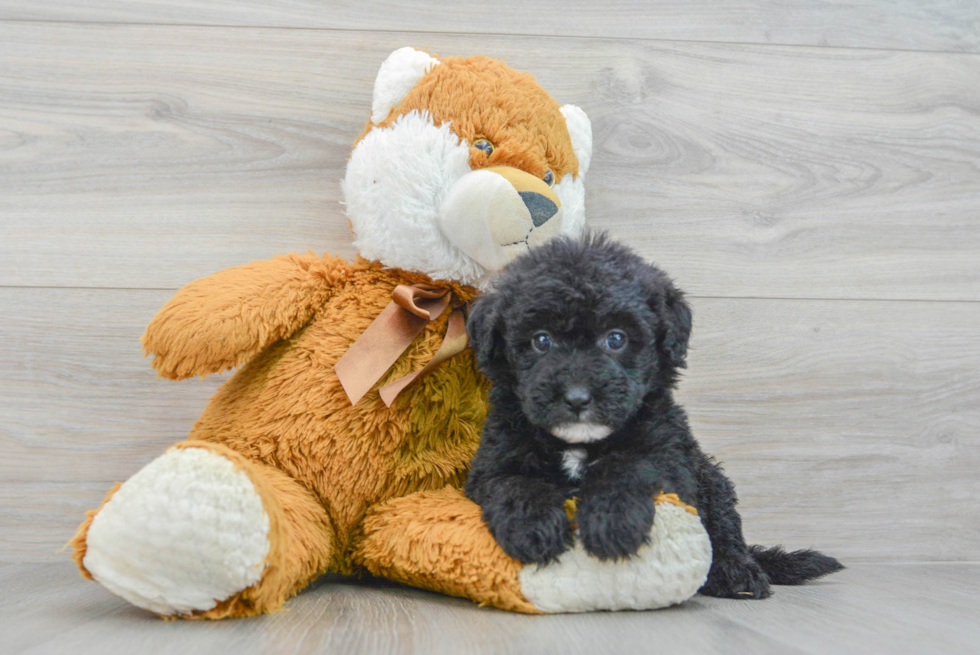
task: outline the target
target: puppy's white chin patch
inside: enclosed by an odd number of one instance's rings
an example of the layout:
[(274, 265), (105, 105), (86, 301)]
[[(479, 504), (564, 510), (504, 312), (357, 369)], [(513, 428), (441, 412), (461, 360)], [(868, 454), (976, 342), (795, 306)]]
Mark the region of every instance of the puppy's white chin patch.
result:
[(612, 428), (599, 424), (584, 422), (578, 423), (571, 423), (558, 426), (552, 428), (552, 434), (562, 440), (569, 443), (586, 443), (598, 441), (604, 439), (612, 433)]

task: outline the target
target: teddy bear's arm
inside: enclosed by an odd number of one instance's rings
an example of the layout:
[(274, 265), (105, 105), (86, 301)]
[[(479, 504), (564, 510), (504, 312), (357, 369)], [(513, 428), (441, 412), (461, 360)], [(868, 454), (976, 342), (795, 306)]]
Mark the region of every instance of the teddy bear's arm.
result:
[(351, 268), (340, 258), (291, 254), (227, 269), (193, 282), (182, 288), (153, 318), (142, 338), (144, 355), (155, 355), (152, 365), (161, 377), (175, 380), (219, 372), (242, 364), (267, 346), (280, 339), (288, 337), (310, 320), (314, 312), (335, 293)]

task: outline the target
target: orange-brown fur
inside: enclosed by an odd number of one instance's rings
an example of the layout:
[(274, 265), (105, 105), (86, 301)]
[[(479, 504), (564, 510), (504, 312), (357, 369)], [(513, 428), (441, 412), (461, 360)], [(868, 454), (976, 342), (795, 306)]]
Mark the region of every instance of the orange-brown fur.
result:
[[(358, 140), (376, 127), (388, 127), (400, 116), (414, 110), (430, 112), (436, 126), (451, 120), (452, 131), (470, 143), (470, 165), (473, 170), (490, 166), (511, 166), (542, 178), (550, 167), (559, 181), (567, 173), (577, 174), (579, 166), (559, 104), (538, 84), (532, 75), (512, 69), (502, 62), (481, 56), (467, 58), (453, 57), (442, 59), (391, 112), (387, 118), (376, 124), (369, 122)], [(496, 147), (489, 159), (483, 151), (471, 146), (478, 139), (486, 139)], [(474, 105), (474, 98), (493, 97), (493, 102)]]
[(80, 525), (72, 539), (68, 542), (67, 547), (72, 547), (72, 558), (78, 567), (83, 577), (90, 580), (94, 580), (92, 576), (83, 565), (83, 561), (87, 551), (87, 547), (86, 536), (94, 518), (111, 499), (123, 484), (120, 482), (116, 482), (106, 495), (99, 507), (86, 512), (86, 518)]
[[(388, 409), (376, 391), (386, 383), (422, 366), (441, 344), (449, 312), (430, 324), (366, 397), (352, 407), (333, 370), (333, 365), (388, 303), (395, 285), (421, 283), (450, 289), (461, 302), (472, 300), (475, 289), (359, 260), (352, 265), (338, 258), (291, 255), (223, 271), (186, 286), (162, 309), (143, 335), (146, 350), (158, 355), (153, 364), (164, 377), (180, 378), (220, 371), (243, 361), (248, 361), (214, 396), (181, 447), (202, 446), (219, 451), (248, 472), (271, 518), (271, 550), (262, 582), (200, 616), (211, 618), (248, 615), (272, 610), (327, 569), (349, 574), (358, 571), (352, 538), (370, 506), (417, 491), (461, 486), (475, 452), (485, 411), (488, 383), (476, 369), (471, 350), (461, 353), (412, 385)], [(84, 556), (89, 517), (73, 541), (79, 566)]]
[(190, 439), (221, 443), (257, 461), (276, 466), (312, 491), (328, 511), (336, 532), (331, 569), (352, 573), (349, 535), (370, 505), (414, 491), (461, 484), (475, 452), (485, 411), (486, 382), (476, 370), (470, 350), (459, 355), (409, 387), (389, 410), (380, 399), (376, 390), (384, 384), (422, 366), (437, 349), (445, 333), (448, 313), (427, 325), (423, 333), (366, 397), (352, 407), (332, 367), (389, 302), (396, 284), (422, 283), (453, 287), (460, 300), (471, 300), (475, 290), (430, 280), (426, 277), (362, 262), (350, 266), (333, 259), (337, 278), (344, 280), (302, 328), (288, 338), (275, 343), (255, 357), (218, 391), (190, 433)]
[(391, 500), (372, 511), (365, 521), (364, 529), (367, 536), (359, 550), (362, 560), (371, 573), (397, 581), (471, 599), (481, 604), (524, 613), (540, 613), (520, 592), (518, 576), (522, 566), (504, 553), (484, 524), (480, 508), (453, 486), (434, 491), (422, 492)]
[[(425, 365), (446, 332), (448, 313), (429, 325), (366, 397), (352, 407), (332, 367), (388, 303), (395, 285), (421, 283), (450, 288), (463, 303), (474, 298), (475, 289), (358, 259), (355, 263), (310, 254), (284, 256), (226, 270), (186, 285), (155, 316), (142, 340), (160, 376), (176, 380), (241, 367), (216, 393), (181, 447), (205, 447), (229, 458), (249, 475), (270, 517), (270, 550), (261, 582), (193, 618), (243, 616), (272, 611), (321, 573), (369, 571), (520, 612), (536, 611), (521, 595), (517, 575), (521, 566), (504, 555), (481, 522), (478, 508), (457, 491), (466, 478), (486, 411), (487, 382), (477, 370), (468, 349), (409, 386), (389, 409), (378, 397), (379, 387)], [(491, 157), (471, 148), (471, 166), (510, 165), (540, 177), (552, 168), (557, 179), (579, 168), (559, 105), (530, 77), (485, 57), (445, 59), (420, 81), (383, 122), (366, 128), (387, 127), (399, 116), (416, 109), (430, 112), (437, 124), (452, 120), (452, 131), (471, 142), (484, 137), (498, 147)], [(73, 539), (76, 561), (84, 574), (85, 539), (93, 511)], [(490, 95), (495, 99), (475, 109), (474, 99)]]
[(257, 614), (276, 610), (289, 598), (315, 579), (328, 568), (333, 553), (334, 531), (319, 499), (301, 483), (274, 467), (257, 462), (221, 444), (189, 440), (178, 444), (174, 448), (206, 448), (227, 458), (247, 472), (256, 490), (263, 499), (264, 508), (270, 519), (269, 537), (270, 550), (261, 582), (220, 603), (214, 608), (205, 612), (198, 612), (189, 617), (212, 619)]

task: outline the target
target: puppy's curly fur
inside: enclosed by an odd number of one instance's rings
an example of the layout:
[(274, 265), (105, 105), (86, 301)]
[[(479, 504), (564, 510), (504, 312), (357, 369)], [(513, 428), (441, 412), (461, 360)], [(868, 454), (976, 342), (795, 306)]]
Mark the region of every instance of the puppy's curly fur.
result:
[(780, 548), (747, 547), (742, 532), (734, 488), (718, 464), (701, 450), (689, 428), (685, 412), (672, 399), (678, 369), (683, 367), (692, 325), (692, 310), (667, 275), (624, 247), (599, 234), (579, 241), (560, 239), (534, 250), (514, 261), (472, 309), (467, 325), (480, 367), (493, 383), (487, 420), (465, 493), (481, 506), (486, 523), (505, 552), (524, 563), (550, 563), (573, 544), (573, 528), (564, 510), (565, 499), (578, 496), (577, 526), (585, 550), (603, 560), (630, 557), (648, 540), (655, 514), (652, 497), (658, 492), (675, 493), (698, 510), (713, 547), (713, 564), (701, 593), (731, 598), (765, 598), (771, 594), (770, 584), (798, 584), (844, 568), (837, 560), (814, 551), (785, 552)]

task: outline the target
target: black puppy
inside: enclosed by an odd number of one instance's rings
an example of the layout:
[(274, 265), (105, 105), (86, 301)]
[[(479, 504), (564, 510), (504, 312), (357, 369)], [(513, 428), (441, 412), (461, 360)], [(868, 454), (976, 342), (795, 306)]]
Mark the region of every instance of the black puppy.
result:
[(770, 584), (798, 584), (844, 568), (835, 559), (810, 550), (787, 553), (778, 547), (766, 549), (745, 544), (733, 485), (693, 438), (685, 413), (672, 399), (678, 368), (683, 367), (692, 324), (692, 311), (667, 275), (624, 247), (600, 235), (577, 241), (559, 239), (533, 250), (507, 266), (492, 290), (474, 304), (467, 325), (480, 368), (493, 383), (487, 420), (465, 493), (481, 506), (488, 527), (505, 552), (524, 563), (548, 563), (573, 544), (573, 530), (564, 508), (565, 499), (578, 496), (576, 522), (583, 547), (601, 560), (629, 557), (649, 538), (655, 514), (653, 496), (658, 492), (674, 493), (697, 508), (713, 547), (713, 562), (702, 593), (732, 598), (764, 598), (771, 594)]

